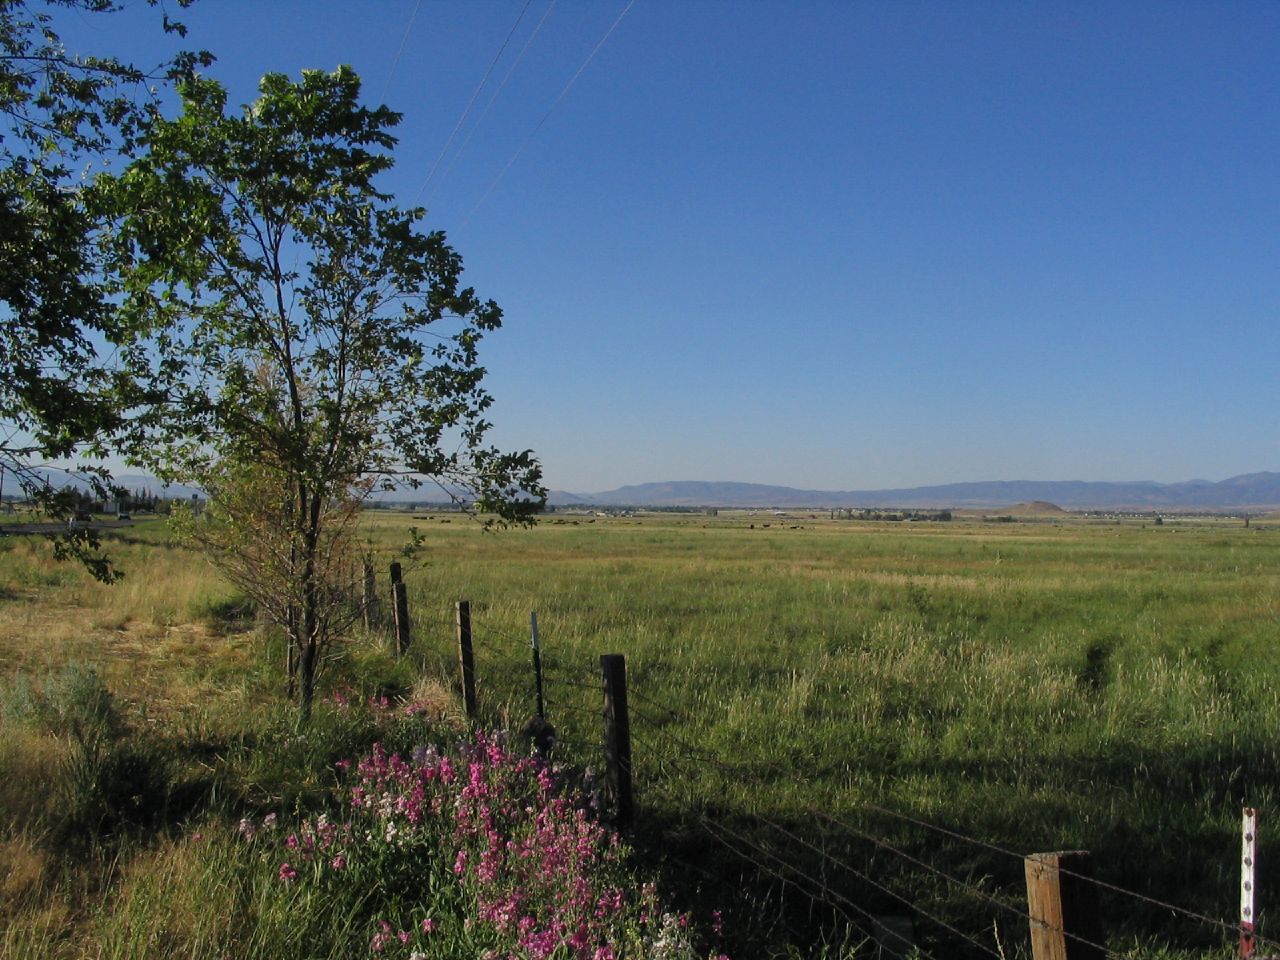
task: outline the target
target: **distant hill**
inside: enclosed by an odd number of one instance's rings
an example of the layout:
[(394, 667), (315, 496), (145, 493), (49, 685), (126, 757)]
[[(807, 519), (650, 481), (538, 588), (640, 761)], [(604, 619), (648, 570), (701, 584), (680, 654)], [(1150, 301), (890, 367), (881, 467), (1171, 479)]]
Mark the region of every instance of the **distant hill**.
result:
[[(123, 473), (113, 475), (112, 481), (115, 486), (123, 488), (131, 492), (140, 490), (147, 493), (170, 499), (188, 499), (194, 495), (203, 497), (204, 493), (197, 488), (180, 484), (166, 485), (154, 477), (143, 474)], [(86, 479), (66, 471), (48, 468), (36, 468), (35, 473), (45, 479), (54, 488), (70, 487), (79, 490), (87, 490), (92, 486)]]
[(1280, 508), (1280, 473), (1261, 472), (1237, 476), (1218, 482), (1199, 480), (1168, 484), (1147, 481), (1127, 482), (1056, 481), (987, 481), (880, 490), (824, 491), (735, 482), (675, 481), (630, 485), (606, 492), (570, 494), (554, 490), (550, 497), (551, 504), (650, 507), (802, 508), (869, 507), (930, 508), (997, 508), (1018, 505), (1043, 504), (1049, 513), (1055, 507), (1067, 510), (1100, 509), (1165, 510), (1259, 510)]
[[(737, 482), (672, 481), (631, 485), (596, 493), (550, 492), (549, 503), (558, 506), (695, 507), (751, 508), (843, 508), (996, 509), (1009, 514), (1020, 513), (1044, 515), (1067, 510), (1208, 511), (1246, 510), (1260, 512), (1280, 510), (1280, 473), (1260, 472), (1235, 476), (1219, 482), (1197, 480), (1167, 484), (1145, 481), (1123, 483), (1079, 481), (989, 481), (879, 490), (825, 491)], [(201, 491), (178, 484), (167, 488), (151, 476), (123, 473), (114, 480), (129, 490), (144, 489), (164, 496), (187, 498)], [(444, 501), (448, 496), (437, 488), (425, 487), (421, 491), (399, 490), (375, 493), (374, 500), (384, 503)], [(58, 471), (45, 471), (52, 485), (87, 485)]]

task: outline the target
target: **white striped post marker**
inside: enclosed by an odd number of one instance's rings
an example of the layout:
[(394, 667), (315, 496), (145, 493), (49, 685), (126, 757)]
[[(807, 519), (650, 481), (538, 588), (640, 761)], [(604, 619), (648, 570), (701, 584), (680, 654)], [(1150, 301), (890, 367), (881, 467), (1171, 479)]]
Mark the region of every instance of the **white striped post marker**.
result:
[(1240, 958), (1254, 958), (1256, 945), (1255, 934), (1255, 881), (1257, 822), (1257, 808), (1244, 808), (1242, 822), (1241, 910), (1240, 933)]

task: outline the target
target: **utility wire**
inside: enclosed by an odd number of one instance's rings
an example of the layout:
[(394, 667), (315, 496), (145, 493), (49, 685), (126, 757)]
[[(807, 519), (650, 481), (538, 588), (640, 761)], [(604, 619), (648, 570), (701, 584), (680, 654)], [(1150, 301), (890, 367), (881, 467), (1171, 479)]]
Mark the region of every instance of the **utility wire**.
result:
[[(771, 819), (757, 814), (749, 814), (753, 819), (767, 826), (816, 853), (824, 863), (829, 862), (892, 898), (902, 903), (943, 929), (965, 940), (980, 950), (1000, 960), (1000, 954), (938, 917), (924, 910), (916, 903), (871, 878), (868, 874), (860, 871)], [(863, 908), (857, 905), (822, 881), (805, 874), (792, 864), (773, 853), (753, 844), (759, 850), (806, 879), (824, 894), (828, 893), (869, 917), (873, 916)], [(699, 818), (705, 827), (714, 829), (713, 820), (703, 813)], [(738, 836), (740, 840), (746, 840), (720, 822), (719, 827)], [(819, 812), (811, 808), (807, 812), (813, 816)], [(831, 898), (824, 896), (830, 903)]]
[(417, 0), (404, 32), (397, 52), (390, 66), (380, 99), (385, 102), (394, 73), (405, 47), (420, 8), (422, 0)]
[(415, 197), (415, 205), (427, 187), (470, 112), (478, 96), (485, 85), (523, 18), (532, 0), (526, 0), (517, 17), (497, 53), (492, 60), (463, 111)]
[(468, 131), (467, 135), (446, 166), (439, 180), (428, 195), (425, 206), (429, 207), (441, 183), (445, 181), (458, 160), (464, 153), (476, 131), (483, 123), (494, 103), (505, 87), (559, 0), (552, 0), (539, 21), (510, 66), (499, 85), (490, 97), (480, 115)]
[(629, 690), (629, 695), (661, 711), (673, 722), (692, 726), (692, 720), (686, 715), (648, 696), (638, 689)]
[[(1192, 911), (1084, 874), (1064, 868), (1059, 868), (1060, 873), (1090, 883), (1114, 893), (1130, 897), (1154, 906), (1169, 910), (1186, 918), (1210, 925), (1230, 933), (1238, 931), (1238, 925)], [(898, 819), (952, 838), (966, 842), (1021, 861), (1025, 860), (1025, 855), (995, 844), (957, 832), (870, 802), (863, 802), (863, 808)], [(702, 758), (706, 762), (739, 776), (754, 776), (758, 785), (763, 783), (751, 768), (726, 764), (710, 758)], [(1260, 944), (1270, 945), (1277, 942), (1260, 937), (1256, 938)]]
[(502, 180), (527, 146), (541, 129), (557, 106), (569, 92), (581, 75), (633, 6), (637, 0), (630, 0), (618, 16), (560, 92), (534, 128), (521, 143), (511, 157), (467, 215), (460, 226), (465, 227), (488, 197)]
[[(707, 832), (712, 840), (720, 844), (732, 854), (758, 870), (766, 873), (778, 880), (784, 888), (789, 887), (793, 889), (801, 896), (812, 902), (818, 899), (812, 891), (805, 888), (794, 879), (736, 847), (734, 843), (715, 833), (707, 826)], [(784, 914), (780, 914), (777, 919), (788, 932), (794, 942), (798, 942), (804, 939), (805, 935), (796, 929), (787, 919)], [(846, 925), (852, 928), (857, 922), (840, 904), (826, 902), (843, 918)], [(723, 878), (715, 877), (703, 868), (694, 867), (694, 869), (711, 879), (723, 883)], [(898, 939), (905, 942), (905, 938), (893, 931), (888, 931)], [(673, 858), (678, 863), (693, 866), (678, 858)], [(768, 853), (758, 846), (754, 849)], [(922, 952), (920, 957), (928, 957)], [(880, 943), (871, 937), (872, 942)]]

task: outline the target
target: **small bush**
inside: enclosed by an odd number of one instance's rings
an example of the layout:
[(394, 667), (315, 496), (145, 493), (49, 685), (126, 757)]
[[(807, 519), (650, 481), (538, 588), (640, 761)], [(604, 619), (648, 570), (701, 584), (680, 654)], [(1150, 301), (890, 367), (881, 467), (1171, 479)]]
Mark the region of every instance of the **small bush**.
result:
[(38, 690), (24, 677), (16, 678), (9, 686), (2, 701), (6, 717), (27, 724), (63, 741), (67, 748), (59, 769), (57, 802), (49, 806), (54, 818), (51, 828), (55, 841), (79, 845), (97, 836), (128, 827), (150, 827), (160, 822), (167, 807), (171, 780), (170, 761), (156, 744), (126, 737), (126, 727), (110, 691), (94, 669), (74, 664), (49, 677)]

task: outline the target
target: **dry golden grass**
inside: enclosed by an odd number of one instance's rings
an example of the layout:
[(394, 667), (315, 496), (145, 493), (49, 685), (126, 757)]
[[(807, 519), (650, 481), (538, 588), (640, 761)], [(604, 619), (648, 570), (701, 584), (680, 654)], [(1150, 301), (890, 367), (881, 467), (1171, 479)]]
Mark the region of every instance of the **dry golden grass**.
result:
[[(60, 782), (60, 767), (67, 755), (67, 745), (57, 738), (28, 729), (6, 719), (4, 736), (0, 741), (0, 811), (8, 812), (13, 824), (34, 827), (41, 822)], [(0, 827), (10, 826), (0, 823)]]
[(415, 681), (409, 700), (418, 705), (425, 715), (444, 721), (459, 729), (465, 729), (466, 719), (462, 704), (451, 686), (439, 678), (424, 674)]
[(143, 704), (153, 717), (192, 707), (224, 692), (205, 679), (211, 672), (229, 676), (247, 664), (252, 646), (243, 626), (220, 622), (216, 612), (235, 594), (200, 554), (166, 542), (168, 536), (157, 521), (134, 528), (144, 535), (106, 542), (109, 551), (126, 576), (119, 584), (105, 585), (94, 581), (81, 567), (55, 561), (47, 544), (35, 537), (6, 540), (0, 559), (0, 679), (21, 674), (38, 679), (73, 661), (96, 668), (121, 701)]
[(0, 839), (0, 906), (0, 910), (12, 909), (31, 900), (37, 895), (44, 883), (50, 859), (49, 855), (27, 834), (7, 839)]

